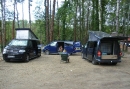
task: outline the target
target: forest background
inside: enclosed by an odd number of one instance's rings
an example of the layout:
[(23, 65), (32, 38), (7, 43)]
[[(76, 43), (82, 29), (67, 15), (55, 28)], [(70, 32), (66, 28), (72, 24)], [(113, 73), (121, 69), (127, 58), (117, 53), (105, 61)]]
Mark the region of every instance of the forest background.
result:
[[(81, 41), (82, 44), (85, 44), (88, 38), (88, 32), (89, 30), (94, 31), (101, 31), (106, 32), (110, 34), (113, 32), (117, 32), (117, 35), (128, 36), (130, 35), (130, 0), (62, 0), (62, 3), (61, 0), (26, 0), (0, 0), (1, 5), (0, 8), (1, 11), (0, 16), (0, 40), (1, 52), (5, 45), (7, 44), (13, 39), (15, 38), (15, 28), (30, 28), (34, 32), (41, 42), (41, 44), (47, 44), (54, 40), (66, 40)], [(28, 19), (26, 19), (24, 13), (28, 13)], [(22, 18), (20, 19), (19, 11), (20, 12), (22, 13)], [(27, 1), (29, 6), (25, 6), (25, 1)], [(11, 11), (8, 5), (9, 2), (12, 9)], [(33, 13), (32, 15), (31, 11), (32, 8), (34, 8)], [(31, 4), (35, 2), (35, 5)], [(21, 9), (19, 9), (20, 7), (21, 5)], [(24, 11), (29, 10), (26, 12)]]

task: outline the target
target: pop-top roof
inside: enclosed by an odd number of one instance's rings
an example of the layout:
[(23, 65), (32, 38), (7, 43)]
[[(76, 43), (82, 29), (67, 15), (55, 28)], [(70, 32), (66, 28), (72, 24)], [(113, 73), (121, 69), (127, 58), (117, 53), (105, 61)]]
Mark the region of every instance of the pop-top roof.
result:
[(89, 31), (89, 37), (88, 41), (96, 41), (102, 39), (113, 39), (122, 40), (127, 39), (127, 37), (119, 36), (113, 36), (107, 33), (100, 31)]
[(105, 37), (111, 37), (111, 35), (104, 32), (98, 31), (89, 31), (89, 41), (96, 41)]
[(34, 33), (32, 32), (30, 28), (17, 28), (15, 29), (16, 31), (16, 39), (38, 39)]

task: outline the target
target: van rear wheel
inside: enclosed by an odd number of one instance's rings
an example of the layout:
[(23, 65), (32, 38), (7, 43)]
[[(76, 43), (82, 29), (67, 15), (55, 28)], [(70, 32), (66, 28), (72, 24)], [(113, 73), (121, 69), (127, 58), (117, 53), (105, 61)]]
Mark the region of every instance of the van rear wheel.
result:
[(92, 64), (95, 65), (99, 64), (95, 61), (94, 57), (93, 56)]
[(42, 56), (41, 55), (41, 54), (37, 56), (38, 57)]

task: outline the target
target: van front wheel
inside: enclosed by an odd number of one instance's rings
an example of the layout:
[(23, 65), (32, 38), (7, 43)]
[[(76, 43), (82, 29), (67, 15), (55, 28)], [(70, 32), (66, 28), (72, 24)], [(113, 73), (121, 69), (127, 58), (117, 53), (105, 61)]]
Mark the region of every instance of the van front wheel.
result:
[(10, 59), (3, 59), (7, 62), (10, 62)]
[(26, 57), (25, 62), (29, 62), (29, 55), (27, 53)]
[(49, 55), (50, 53), (47, 49), (45, 52), (46, 55)]

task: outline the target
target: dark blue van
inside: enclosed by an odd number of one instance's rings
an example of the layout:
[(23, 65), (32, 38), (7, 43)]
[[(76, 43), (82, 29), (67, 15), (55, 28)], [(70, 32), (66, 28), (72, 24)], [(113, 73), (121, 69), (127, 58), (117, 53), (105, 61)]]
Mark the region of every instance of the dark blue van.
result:
[(106, 63), (115, 65), (120, 62), (121, 62), (121, 58), (122, 54), (120, 49), (120, 45), (119, 44), (120, 40), (124, 40), (128, 38), (127, 37), (117, 36), (112, 36), (109, 34), (104, 32), (98, 31), (89, 31), (89, 38), (86, 43), (82, 48), (82, 52), (81, 53), (82, 59), (85, 59), (92, 62), (92, 64), (96, 65), (97, 64)]
[(76, 53), (77, 52), (81, 52), (81, 46), (80, 41), (75, 42), (73, 41), (54, 41), (49, 44), (45, 46), (44, 45), (43, 51), (46, 55), (53, 54), (58, 54), (58, 49), (60, 46), (64, 47), (62, 48), (67, 50), (66, 51), (70, 54)]

